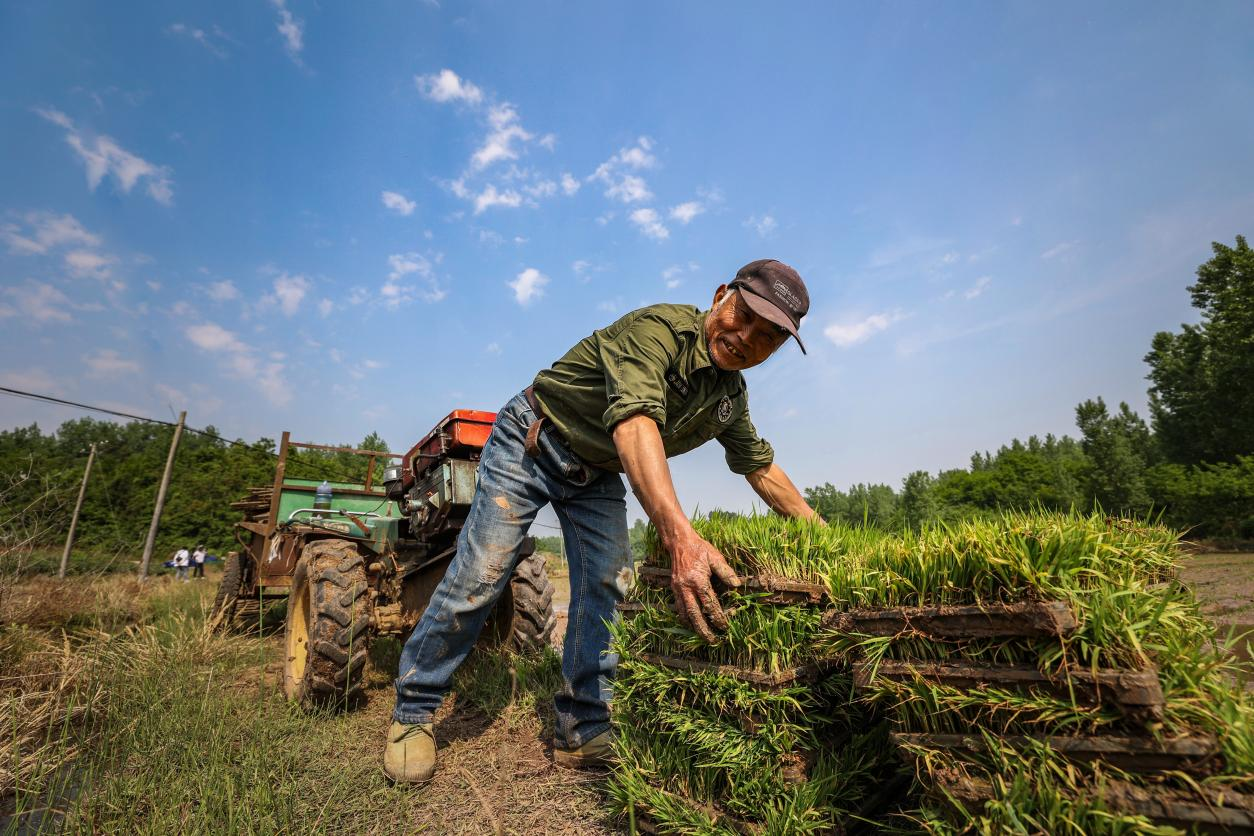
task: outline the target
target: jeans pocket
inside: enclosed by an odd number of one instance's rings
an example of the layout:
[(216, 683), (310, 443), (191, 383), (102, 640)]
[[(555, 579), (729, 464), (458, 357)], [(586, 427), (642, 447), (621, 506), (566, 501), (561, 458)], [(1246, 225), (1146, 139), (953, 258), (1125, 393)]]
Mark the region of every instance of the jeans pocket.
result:
[(547, 428), (539, 435), (539, 444), (541, 452), (540, 461), (541, 465), (556, 477), (576, 487), (585, 487), (597, 477), (595, 471), (575, 455), (563, 442), (558, 439), (553, 431)]

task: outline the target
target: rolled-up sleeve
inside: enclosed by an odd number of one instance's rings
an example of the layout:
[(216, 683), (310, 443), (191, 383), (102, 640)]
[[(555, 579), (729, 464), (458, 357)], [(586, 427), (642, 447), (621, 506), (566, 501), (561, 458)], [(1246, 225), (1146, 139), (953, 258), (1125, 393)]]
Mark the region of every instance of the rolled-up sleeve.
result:
[(607, 407), (602, 417), (605, 430), (612, 434), (614, 427), (623, 420), (638, 414), (647, 415), (661, 426), (666, 422), (664, 375), (679, 352), (678, 336), (667, 325), (647, 316), (641, 316), (611, 334), (602, 335), (599, 348), (606, 381)]
[(759, 436), (750, 418), (749, 411), (746, 407), (740, 414), (726, 429), (716, 437), (725, 450), (726, 461), (730, 470), (737, 474), (744, 475), (771, 464), (774, 458), (773, 447)]

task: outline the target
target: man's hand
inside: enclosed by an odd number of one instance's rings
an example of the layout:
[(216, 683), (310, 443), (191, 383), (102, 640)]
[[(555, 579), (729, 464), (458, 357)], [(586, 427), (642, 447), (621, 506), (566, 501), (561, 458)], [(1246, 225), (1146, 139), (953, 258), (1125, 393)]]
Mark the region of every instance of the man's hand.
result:
[(711, 583), (712, 576), (716, 576), (728, 587), (739, 587), (740, 580), (719, 551), (690, 528), (691, 536), (680, 538), (668, 547), (672, 559), (671, 584), (677, 613), (680, 619), (709, 643), (715, 643), (716, 637), (709, 624), (721, 631), (727, 630), (728, 622)]
[(739, 580), (719, 551), (698, 535), (680, 506), (672, 483), (661, 437), (656, 422), (645, 414), (626, 418), (614, 427), (613, 439), (632, 488), (658, 532), (663, 544), (672, 557), (672, 586), (677, 612), (681, 620), (710, 643), (717, 639), (709, 624), (721, 630), (726, 629), (727, 621), (710, 581), (712, 572), (729, 586), (739, 586)]

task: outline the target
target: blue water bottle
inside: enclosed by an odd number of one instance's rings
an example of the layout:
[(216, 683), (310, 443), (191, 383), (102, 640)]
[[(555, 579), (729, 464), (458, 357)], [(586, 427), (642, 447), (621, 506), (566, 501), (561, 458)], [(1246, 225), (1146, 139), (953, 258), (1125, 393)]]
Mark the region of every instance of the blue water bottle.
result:
[(329, 482), (324, 480), (316, 489), (314, 503), (314, 509), (321, 511), (330, 511), (332, 502), (332, 490)]

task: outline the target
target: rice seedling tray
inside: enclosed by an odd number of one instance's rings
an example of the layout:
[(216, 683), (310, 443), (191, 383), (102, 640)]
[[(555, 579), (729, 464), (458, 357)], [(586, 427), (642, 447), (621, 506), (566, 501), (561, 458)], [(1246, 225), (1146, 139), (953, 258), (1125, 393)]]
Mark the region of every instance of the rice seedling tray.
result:
[[(1198, 784), (1187, 790), (1164, 786), (1143, 787), (1127, 782), (1109, 779), (1095, 793), (1113, 810), (1146, 817), (1157, 824), (1169, 825), (1190, 832), (1254, 836), (1254, 796)], [(978, 807), (995, 797), (993, 786), (986, 780), (966, 775), (958, 771), (939, 770), (932, 774), (937, 788), (957, 804)]]
[[(686, 796), (665, 790), (650, 784), (648, 790), (670, 803), (693, 810), (708, 818), (715, 825), (746, 836), (755, 836), (764, 832), (764, 827), (732, 815), (714, 805), (697, 801)], [(656, 836), (668, 832), (658, 826), (648, 802), (638, 799), (634, 802), (629, 821), (632, 831)]]
[[(1068, 760), (1081, 763), (1102, 762), (1132, 773), (1143, 774), (1168, 771), (1184, 771), (1194, 775), (1211, 774), (1220, 766), (1218, 741), (1213, 736), (1200, 735), (1164, 740), (1110, 736), (1010, 736), (997, 736), (997, 741), (1018, 751), (1026, 751), (1043, 744)], [(897, 733), (891, 735), (893, 744), (980, 754), (987, 750), (988, 742), (980, 735)]]
[[(741, 578), (741, 584), (736, 591), (751, 593), (761, 593), (760, 602), (781, 605), (818, 605), (828, 599), (828, 590), (824, 585), (800, 582), (772, 575), (760, 574)], [(669, 589), (671, 584), (671, 571), (664, 567), (644, 566), (639, 569), (640, 581), (655, 588)]]
[(913, 660), (881, 660), (856, 663), (853, 668), (854, 686), (865, 689), (877, 681), (912, 682), (917, 678), (941, 685), (964, 690), (992, 687), (1016, 691), (1038, 691), (1074, 701), (1078, 705), (1114, 705), (1129, 718), (1143, 722), (1162, 720), (1165, 701), (1157, 670), (1090, 669), (1070, 669), (1059, 675), (1045, 674), (1032, 665), (966, 663), (952, 664)]
[(825, 614), (822, 627), (828, 631), (884, 637), (914, 635), (943, 639), (1064, 637), (1075, 631), (1078, 625), (1069, 605), (1062, 601), (1024, 601), (1014, 603), (959, 606), (907, 607), (834, 611)]
[(714, 672), (753, 685), (769, 689), (778, 688), (798, 683), (812, 682), (839, 668), (841, 664), (835, 661), (822, 661), (784, 669), (774, 673), (769, 673), (726, 665), (683, 658), (641, 653), (636, 658), (651, 665), (692, 672)]

